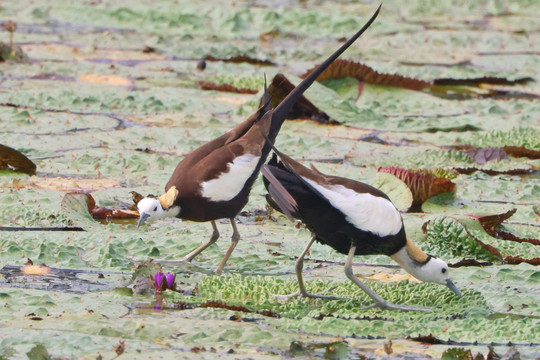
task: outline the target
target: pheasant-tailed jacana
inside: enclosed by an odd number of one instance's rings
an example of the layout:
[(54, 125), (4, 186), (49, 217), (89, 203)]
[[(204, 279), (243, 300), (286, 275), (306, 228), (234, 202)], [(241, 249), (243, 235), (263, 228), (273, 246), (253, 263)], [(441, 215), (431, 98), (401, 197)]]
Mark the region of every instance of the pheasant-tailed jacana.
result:
[(328, 66), (336, 59), (372, 24), (380, 11), (380, 7), (363, 27), (288, 94), (285, 98), (275, 109), (271, 109), (269, 94), (265, 91), (262, 104), (256, 113), (227, 133), (209, 142), (190, 153), (178, 164), (165, 188), (166, 194), (156, 198), (146, 197), (137, 204), (140, 215), (138, 225), (166, 217), (175, 217), (198, 222), (211, 221), (213, 232), (210, 240), (185, 256), (184, 260), (190, 261), (208, 247), (217, 241), (219, 234), (215, 221), (216, 219), (229, 218), (233, 229), (232, 242), (216, 271), (219, 275), (240, 238), (234, 219), (246, 204), (252, 186), (271, 149), (271, 145), (266, 140), (274, 141), (286, 117), (294, 104)]
[(262, 167), (264, 183), (268, 191), (270, 205), (282, 212), (291, 220), (295, 218), (301, 220), (312, 233), (312, 239), (296, 262), (296, 273), (299, 285), (299, 292), (281, 297), (298, 296), (337, 299), (336, 297), (310, 294), (306, 291), (302, 276), (303, 259), (315, 240), (331, 247), (341, 254), (348, 254), (345, 265), (345, 275), (370, 296), (374, 303), (371, 307), (376, 306), (385, 309), (416, 310), (430, 310), (425, 308), (391, 304), (378, 295), (354, 275), (352, 269), (352, 260), (355, 255), (368, 255), (381, 254), (388, 255), (404, 269), (419, 280), (446, 285), (457, 295), (462, 295), (449, 277), (447, 264), (443, 260), (425, 253), (406, 235), (401, 215), (387, 196), (381, 191), (369, 185), (346, 178), (326, 175), (314, 168), (310, 169), (306, 167), (274, 148), (274, 154), (269, 163)]

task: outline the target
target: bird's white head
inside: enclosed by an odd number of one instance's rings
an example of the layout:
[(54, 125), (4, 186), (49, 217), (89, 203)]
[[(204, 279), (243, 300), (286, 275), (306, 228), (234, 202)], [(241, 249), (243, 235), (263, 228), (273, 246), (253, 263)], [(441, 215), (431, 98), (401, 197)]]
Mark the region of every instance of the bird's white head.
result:
[(426, 282), (432, 282), (448, 286), (456, 295), (461, 296), (460, 292), (451, 280), (449, 276), (449, 269), (447, 263), (441, 259), (436, 257), (430, 256), (426, 263), (416, 267), (413, 275), (420, 280)]
[(449, 276), (449, 269), (447, 263), (441, 259), (427, 254), (420, 250), (408, 237), (407, 239), (406, 246), (391, 256), (398, 263), (409, 273), (418, 279), (425, 282), (432, 282), (448, 286), (457, 296), (461, 296), (460, 292), (451, 280)]
[(149, 197), (145, 197), (138, 202), (137, 207), (140, 215), (139, 220), (137, 226), (139, 227), (142, 223), (146, 222), (150, 223), (167, 216), (167, 215), (160, 202), (157, 198)]

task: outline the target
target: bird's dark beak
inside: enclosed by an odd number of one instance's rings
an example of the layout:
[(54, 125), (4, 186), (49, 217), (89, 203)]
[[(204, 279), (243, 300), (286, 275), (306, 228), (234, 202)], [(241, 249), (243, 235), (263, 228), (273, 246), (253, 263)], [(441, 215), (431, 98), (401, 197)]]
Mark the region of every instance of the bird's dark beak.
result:
[(455, 285), (450, 279), (447, 279), (446, 282), (447, 286), (458, 296), (461, 296), (461, 292), (459, 290)]
[(137, 227), (141, 227), (139, 226), (144, 223), (144, 221), (150, 217), (150, 215), (146, 213), (142, 212), (144, 213), (141, 213), (138, 221)]

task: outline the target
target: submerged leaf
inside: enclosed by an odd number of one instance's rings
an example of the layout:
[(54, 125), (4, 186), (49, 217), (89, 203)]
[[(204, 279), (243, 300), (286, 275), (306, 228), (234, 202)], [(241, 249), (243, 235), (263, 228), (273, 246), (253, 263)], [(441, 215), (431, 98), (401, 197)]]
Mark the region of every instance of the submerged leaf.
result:
[(504, 150), (499, 148), (486, 147), (488, 148), (476, 148), (465, 150), (465, 153), (475, 160), (478, 164), (482, 165), (490, 161), (509, 160), (508, 156)]
[[(338, 79), (348, 77), (354, 78), (366, 83), (380, 85), (398, 87), (413, 90), (421, 90), (430, 86), (430, 82), (423, 81), (394, 74), (383, 74), (376, 71), (369, 66), (352, 61), (349, 60), (337, 59), (317, 78), (317, 81), (321, 81), (331, 79)], [(301, 76), (303, 78), (307, 77), (317, 67), (313, 67)]]
[(20, 152), (10, 147), (0, 144), (0, 170), (5, 170), (25, 173), (29, 175), (35, 175), (36, 171), (36, 166), (33, 162)]

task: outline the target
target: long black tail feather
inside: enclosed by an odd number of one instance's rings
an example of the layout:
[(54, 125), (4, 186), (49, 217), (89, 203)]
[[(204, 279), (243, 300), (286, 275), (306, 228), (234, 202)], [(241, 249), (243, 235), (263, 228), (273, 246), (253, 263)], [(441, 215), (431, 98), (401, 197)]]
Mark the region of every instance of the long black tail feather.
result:
[(298, 85), (294, 90), (289, 93), (281, 103), (277, 106), (273, 112), (271, 129), (269, 135), (270, 140), (274, 141), (282, 125), (293, 106), (307, 89), (308, 89), (321, 73), (349, 47), (366, 31), (377, 17), (382, 6), (381, 4), (366, 24), (353, 36), (321, 64)]

